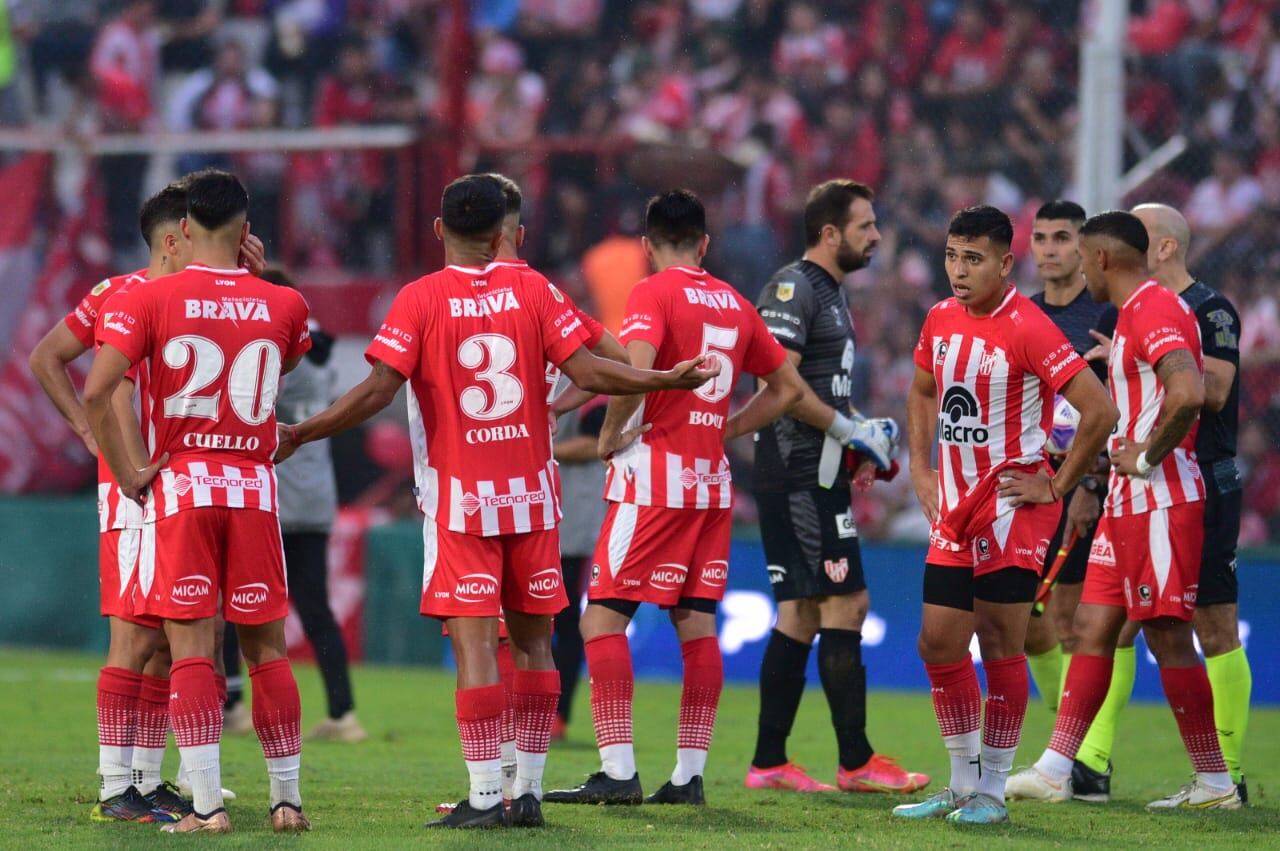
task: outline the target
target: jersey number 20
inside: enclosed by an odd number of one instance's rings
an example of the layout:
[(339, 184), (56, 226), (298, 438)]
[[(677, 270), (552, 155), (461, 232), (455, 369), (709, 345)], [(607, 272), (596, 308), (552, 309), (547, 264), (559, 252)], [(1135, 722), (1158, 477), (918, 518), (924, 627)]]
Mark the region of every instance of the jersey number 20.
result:
[[(222, 389), (208, 395), (198, 395), (221, 376), (225, 360), (224, 352), (216, 342), (198, 335), (182, 335), (167, 341), (162, 352), (164, 363), (176, 371), (193, 364), (191, 373), (183, 387), (163, 401), (164, 416), (174, 418), (192, 417), (218, 420)], [(273, 414), (282, 365), (279, 347), (268, 339), (259, 339), (246, 344), (233, 359), (226, 383), (231, 409), (246, 424), (256, 426), (265, 423)]]

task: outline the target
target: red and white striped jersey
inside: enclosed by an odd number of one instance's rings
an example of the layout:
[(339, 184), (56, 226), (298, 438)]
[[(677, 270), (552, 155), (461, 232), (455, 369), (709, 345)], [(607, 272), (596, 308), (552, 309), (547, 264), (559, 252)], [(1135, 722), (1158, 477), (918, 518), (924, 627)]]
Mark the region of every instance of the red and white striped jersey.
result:
[(657, 351), (653, 369), (664, 370), (704, 353), (719, 360), (721, 374), (693, 391), (649, 392), (627, 427), (650, 424), (652, 428), (611, 459), (605, 486), (606, 500), (645, 506), (700, 509), (731, 507), (732, 501), (731, 475), (723, 444), (731, 391), (743, 371), (761, 377), (779, 368), (787, 357), (753, 306), (731, 286), (700, 269), (673, 266), (639, 282), (630, 294), (620, 340), (625, 345), (637, 340), (652, 344)]
[(553, 529), (560, 517), (552, 456), (545, 363), (561, 364), (587, 341), (577, 306), (539, 274), (519, 264), (505, 263), (482, 269), (451, 266), (402, 287), (365, 355), (367, 360), (383, 362), (409, 380), (408, 407), (417, 499), (427, 517), (455, 532), (491, 536)]
[(994, 468), (1008, 463), (1033, 464), (1047, 459), (1046, 442), (1052, 423), (1054, 395), (1087, 366), (1056, 325), (1032, 302), (1011, 287), (1001, 304), (988, 316), (973, 316), (952, 297), (936, 304), (927, 315), (915, 352), (915, 364), (935, 377), (938, 399), (939, 481), (940, 523)]
[(277, 511), (273, 457), (277, 444), (275, 405), (283, 363), (303, 355), (311, 346), (307, 306), (299, 292), (258, 279), (243, 269), (223, 270), (195, 265), (122, 293), (105, 306), (98, 324), (97, 343), (116, 347), (135, 365), (145, 361), (148, 371), (143, 427), (153, 459), (167, 451), (171, 459), (152, 484), (145, 512), (148, 521), (187, 509), (213, 506)]
[[(1135, 291), (1120, 308), (1108, 366), (1109, 390), (1121, 416), (1108, 444), (1109, 451), (1115, 451), (1121, 438), (1134, 442), (1147, 442), (1157, 425), (1166, 392), (1154, 369), (1162, 357), (1180, 348), (1191, 352), (1203, 373), (1202, 349), (1196, 316), (1180, 298), (1150, 279)], [(1199, 425), (1198, 419), (1178, 446), (1145, 477), (1129, 477), (1112, 470), (1107, 503), (1108, 516), (1126, 516), (1205, 499), (1205, 490), (1194, 448)]]
[[(63, 320), (66, 326), (85, 349), (95, 349), (95, 330), (100, 314), (108, 301), (138, 283), (146, 280), (146, 269), (129, 274), (110, 277), (96, 284)], [(126, 528), (140, 528), (142, 521), (142, 508), (123, 496), (104, 458), (100, 454), (97, 460), (98, 479), (97, 498), (100, 532)], [(128, 377), (138, 383), (136, 371)], [(139, 382), (139, 393), (144, 392)]]

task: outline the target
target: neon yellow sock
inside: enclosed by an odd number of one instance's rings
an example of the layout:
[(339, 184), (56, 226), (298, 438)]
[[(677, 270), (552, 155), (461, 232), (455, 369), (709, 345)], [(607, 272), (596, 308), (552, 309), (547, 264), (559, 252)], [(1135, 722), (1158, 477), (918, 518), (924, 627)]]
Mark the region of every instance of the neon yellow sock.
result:
[(1063, 650), (1062, 655), (1061, 669), (1059, 681), (1059, 696), (1065, 689), (1065, 684), (1073, 653), (1072, 654)]
[(1251, 670), (1243, 646), (1229, 652), (1206, 659), (1206, 668), (1213, 692), (1215, 722), (1222, 751), (1232, 779), (1238, 783), (1242, 774), (1240, 762), (1247, 725), (1252, 682)]
[(1136, 674), (1136, 651), (1134, 646), (1116, 649), (1112, 678), (1106, 697), (1077, 754), (1077, 759), (1095, 771), (1105, 772), (1108, 768), (1117, 725), (1119, 717), (1130, 699)]
[(1048, 709), (1055, 713), (1059, 704), (1060, 694), (1061, 672), (1064, 668), (1061, 646), (1055, 644), (1053, 648), (1041, 654), (1033, 655), (1028, 654), (1027, 659), (1031, 674), (1039, 693)]

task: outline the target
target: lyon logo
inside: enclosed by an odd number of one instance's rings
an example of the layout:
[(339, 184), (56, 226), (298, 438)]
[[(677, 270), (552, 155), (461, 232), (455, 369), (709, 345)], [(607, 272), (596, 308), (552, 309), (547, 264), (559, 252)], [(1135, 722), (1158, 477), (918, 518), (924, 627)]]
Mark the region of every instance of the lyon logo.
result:
[(554, 599), (562, 583), (559, 568), (548, 568), (535, 573), (528, 582), (528, 594), (535, 599)]
[(199, 575), (189, 575), (180, 578), (174, 582), (169, 593), (173, 602), (181, 605), (192, 606), (197, 605), (211, 596), (212, 586), (209, 578)]
[(455, 586), (454, 597), (460, 603), (477, 603), (482, 602), (487, 598), (494, 598), (497, 594), (497, 584), (492, 576), (482, 573), (473, 573), (462, 576)]
[(236, 587), (230, 597), (230, 606), (235, 610), (246, 613), (257, 611), (259, 607), (266, 603), (268, 596), (268, 586), (264, 583), (250, 583)]
[(687, 566), (674, 563), (665, 563), (657, 566), (650, 576), (650, 584), (656, 589), (664, 591), (678, 590), (684, 584), (688, 571)]
[(843, 557), (837, 560), (831, 560), (829, 559), (824, 561), (824, 570), (833, 583), (838, 583), (843, 582), (849, 573), (848, 557)]

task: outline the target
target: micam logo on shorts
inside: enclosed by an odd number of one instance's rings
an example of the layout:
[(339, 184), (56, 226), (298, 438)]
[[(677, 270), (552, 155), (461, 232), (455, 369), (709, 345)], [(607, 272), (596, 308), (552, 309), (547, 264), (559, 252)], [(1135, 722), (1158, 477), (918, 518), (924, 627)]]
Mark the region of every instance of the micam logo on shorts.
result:
[(665, 591), (676, 590), (683, 586), (688, 573), (688, 567), (677, 563), (664, 563), (657, 566), (650, 576), (649, 581), (654, 588)]
[(523, 505), (537, 505), (546, 501), (548, 495), (543, 491), (536, 492), (478, 496), (469, 492), (465, 493), (458, 504), (467, 516), (473, 515), (482, 508), (492, 508), (511, 507)]
[(482, 573), (471, 573), (461, 577), (456, 584), (453, 595), (458, 602), (467, 603), (477, 603), (496, 596), (498, 590), (496, 581), (492, 576)]
[(529, 579), (527, 588), (529, 596), (538, 599), (554, 599), (562, 584), (560, 570), (556, 568), (547, 568), (533, 574)]
[(170, 596), (174, 602), (183, 605), (196, 605), (211, 597), (212, 591), (212, 584), (210, 578), (200, 575), (189, 575), (177, 579), (170, 588)]
[(723, 560), (713, 560), (708, 562), (701, 568), (700, 575), (701, 582), (706, 585), (714, 587), (721, 587), (725, 585), (728, 577), (728, 568), (727, 561)]
[(943, 395), (939, 413), (939, 433), (942, 440), (952, 443), (975, 444), (985, 444), (990, 436), (988, 429), (981, 423), (981, 409), (974, 395), (965, 387), (957, 385), (949, 388)]
[(237, 611), (248, 613), (253, 612), (267, 602), (269, 589), (265, 583), (249, 583), (235, 587), (232, 592), (229, 599), (230, 606)]

